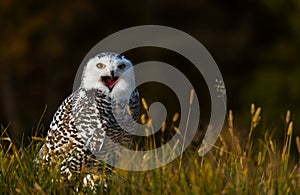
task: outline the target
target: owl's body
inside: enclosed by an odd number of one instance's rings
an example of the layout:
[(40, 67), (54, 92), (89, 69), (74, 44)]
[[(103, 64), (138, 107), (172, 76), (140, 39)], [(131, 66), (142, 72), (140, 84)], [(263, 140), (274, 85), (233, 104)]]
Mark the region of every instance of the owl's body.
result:
[(102, 53), (90, 60), (84, 69), (80, 87), (67, 98), (63, 102), (56, 112), (47, 135), (46, 142), (40, 151), (40, 158), (49, 163), (60, 163), (60, 170), (63, 176), (69, 179), (76, 173), (82, 172), (84, 168), (90, 172), (97, 173), (97, 169), (101, 170), (101, 163), (103, 160), (108, 163), (112, 163), (117, 152), (117, 145), (121, 145), (129, 148), (132, 144), (135, 122), (138, 118), (139, 102), (139, 95), (135, 87), (135, 80), (131, 62), (125, 58), (117, 54), (111, 53)]

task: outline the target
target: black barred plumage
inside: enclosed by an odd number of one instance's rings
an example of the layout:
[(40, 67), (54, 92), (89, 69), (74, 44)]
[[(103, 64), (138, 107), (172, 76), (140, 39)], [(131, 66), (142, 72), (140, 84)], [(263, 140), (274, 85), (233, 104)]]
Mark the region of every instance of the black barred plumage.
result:
[(102, 169), (102, 159), (113, 161), (113, 157), (117, 151), (111, 143), (106, 140), (111, 140), (115, 143), (127, 147), (132, 146), (132, 141), (134, 132), (135, 122), (138, 118), (139, 114), (139, 96), (138, 92), (135, 88), (135, 80), (131, 62), (119, 55), (114, 53), (101, 53), (89, 61), (84, 69), (80, 87), (67, 98), (65, 99), (56, 112), (50, 125), (50, 129), (46, 138), (46, 142), (41, 149), (39, 155), (42, 160), (51, 164), (55, 164), (59, 163), (62, 176), (70, 180), (74, 175), (74, 173), (82, 173), (83, 170), (87, 173), (97, 174), (98, 170)]

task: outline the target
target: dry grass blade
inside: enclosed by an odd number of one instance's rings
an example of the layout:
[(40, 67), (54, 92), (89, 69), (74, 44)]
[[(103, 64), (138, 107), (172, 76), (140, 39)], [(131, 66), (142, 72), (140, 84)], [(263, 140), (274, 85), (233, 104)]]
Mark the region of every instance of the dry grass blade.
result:
[[(290, 120), (287, 113), (286, 120), (282, 123), (289, 122), (285, 127), (285, 136), (283, 147), (279, 148), (280, 144), (267, 133), (261, 138), (255, 139), (250, 135), (252, 141), (248, 148), (241, 147), (241, 143), (247, 141), (247, 137), (240, 137), (236, 134), (240, 131), (234, 124), (234, 118), (231, 110), (228, 116), (228, 130), (223, 131), (219, 138), (219, 142), (212, 146), (210, 144), (203, 141), (204, 147), (210, 146), (213, 148), (204, 156), (199, 157), (194, 145), (185, 150), (185, 158), (177, 158), (176, 151), (182, 151), (181, 139), (176, 139), (172, 146), (167, 141), (163, 153), (167, 158), (175, 158), (175, 160), (156, 169), (136, 172), (117, 169), (110, 170), (115, 175), (123, 177), (121, 178), (109, 177), (108, 183), (109, 187), (109, 193), (116, 194), (219, 194), (230, 194), (234, 193), (239, 194), (296, 194), (300, 191), (299, 162), (291, 161), (293, 157), (290, 149), (292, 143), (296, 145), (298, 151), (300, 154), (300, 138), (296, 136), (296, 142), (292, 142), (292, 139), (295, 123)], [(81, 181), (74, 179), (67, 184), (61, 180), (58, 170), (60, 167), (59, 161), (55, 166), (44, 167), (35, 165), (34, 160), (40, 148), (36, 141), (42, 141), (45, 139), (34, 136), (33, 141), (28, 147), (22, 147), (18, 150), (12, 143), (9, 137), (2, 133), (0, 140), (0, 194), (13, 194), (17, 193), (28, 194), (104, 194), (103, 187), (103, 183), (96, 187), (96, 191), (91, 191), (92, 187), (88, 184), (84, 187)], [(141, 156), (141, 162), (133, 161), (133, 157), (121, 163), (128, 163), (129, 166), (147, 166), (151, 163), (161, 162), (161, 157), (147, 153)], [(253, 104), (251, 112), (251, 120), (256, 115), (260, 117), (260, 110), (256, 109)], [(162, 126), (162, 132), (167, 131), (174, 122), (171, 117), (170, 124), (164, 122)], [(94, 182), (98, 182), (108, 174), (103, 172), (93, 177)], [(150, 134), (152, 133), (149, 124), (146, 125)], [(173, 125), (172, 129), (183, 131)], [(144, 122), (148, 122), (145, 114)], [(180, 116), (173, 116), (174, 120)], [(156, 145), (152, 142), (152, 148)], [(98, 161), (94, 163), (104, 164)], [(7, 144), (10, 148), (3, 146)], [(9, 155), (6, 149), (10, 150)], [(252, 124), (251, 128), (255, 128)]]

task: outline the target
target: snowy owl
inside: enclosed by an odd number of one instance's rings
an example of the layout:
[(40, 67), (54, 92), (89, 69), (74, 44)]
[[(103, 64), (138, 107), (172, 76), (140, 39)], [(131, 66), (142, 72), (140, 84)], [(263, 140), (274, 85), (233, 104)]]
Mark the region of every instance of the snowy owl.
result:
[(83, 70), (80, 87), (68, 97), (64, 100), (54, 115), (46, 138), (46, 142), (42, 147), (39, 153), (39, 158), (48, 163), (60, 163), (60, 170), (63, 176), (69, 179), (76, 173), (80, 173), (84, 170), (93, 170), (95, 173), (99, 167), (95, 166), (95, 162), (105, 158), (108, 162), (113, 161), (118, 149), (116, 146), (128, 147), (132, 146), (135, 123), (137, 121), (139, 113), (139, 95), (135, 85), (135, 78), (132, 63), (123, 56), (115, 53), (106, 52), (97, 55), (88, 61)]

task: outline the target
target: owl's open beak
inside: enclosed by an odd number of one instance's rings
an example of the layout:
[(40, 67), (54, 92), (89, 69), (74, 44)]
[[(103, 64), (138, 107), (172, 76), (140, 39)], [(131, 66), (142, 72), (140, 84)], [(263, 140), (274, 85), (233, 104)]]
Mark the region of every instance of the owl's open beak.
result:
[(117, 82), (118, 82), (119, 78), (119, 77), (103, 76), (102, 75), (101, 80), (111, 91)]

